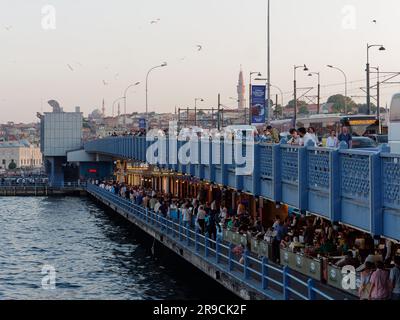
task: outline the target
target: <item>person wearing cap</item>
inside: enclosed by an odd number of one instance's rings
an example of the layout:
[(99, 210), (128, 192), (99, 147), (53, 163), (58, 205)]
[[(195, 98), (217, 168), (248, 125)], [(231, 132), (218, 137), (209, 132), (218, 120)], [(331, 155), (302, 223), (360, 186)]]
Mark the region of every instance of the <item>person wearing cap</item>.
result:
[(392, 291), (391, 298), (393, 300), (400, 300), (400, 256), (395, 256), (394, 259), (395, 266), (391, 269), (389, 278), (391, 286)]

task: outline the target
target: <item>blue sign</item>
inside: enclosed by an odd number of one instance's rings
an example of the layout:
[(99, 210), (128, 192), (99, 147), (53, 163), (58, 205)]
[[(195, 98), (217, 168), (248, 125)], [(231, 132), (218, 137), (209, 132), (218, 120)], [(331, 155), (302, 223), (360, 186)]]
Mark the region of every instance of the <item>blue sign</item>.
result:
[(140, 118), (139, 121), (139, 128), (142, 129), (146, 129), (146, 119), (144, 118)]
[(252, 105), (251, 112), (252, 124), (256, 125), (259, 124), (265, 124), (266, 120), (266, 87), (265, 85), (263, 86), (252, 86)]

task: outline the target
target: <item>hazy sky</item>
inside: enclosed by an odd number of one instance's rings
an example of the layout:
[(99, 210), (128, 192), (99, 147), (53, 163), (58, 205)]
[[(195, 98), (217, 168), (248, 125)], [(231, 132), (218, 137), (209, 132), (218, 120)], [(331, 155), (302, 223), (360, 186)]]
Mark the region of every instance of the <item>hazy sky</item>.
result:
[[(79, 105), (85, 114), (101, 106), (102, 98), (106, 100), (107, 114), (111, 114), (111, 102), (121, 96), (126, 86), (139, 80), (143, 84), (128, 93), (128, 112), (144, 111), (145, 101), (144, 83), (147, 70), (165, 60), (169, 66), (151, 74), (149, 92), (150, 110), (172, 112), (175, 107), (193, 107), (195, 97), (205, 98), (204, 107), (216, 106), (218, 93), (222, 94), (222, 103), (229, 105), (235, 103), (228, 97), (236, 97), (236, 87), (240, 65), (242, 65), (247, 83), (249, 70), (266, 72), (266, 0), (107, 0), (46, 0), (0, 0), (0, 121), (34, 121), (36, 111), (51, 111), (46, 101), (56, 99), (67, 112)], [(292, 98), (293, 64), (307, 64), (311, 70), (321, 72), (323, 101), (331, 94), (344, 92), (344, 85), (330, 86), (345, 82), (339, 72), (326, 68), (326, 64), (334, 64), (344, 69), (349, 77), (349, 95), (363, 95), (359, 88), (364, 85), (367, 42), (386, 45), (386, 53), (371, 49), (371, 65), (379, 65), (383, 71), (400, 71), (398, 32), (400, 28), (400, 2), (396, 0), (272, 0), (272, 68), (271, 81), (285, 92), (285, 102)], [(42, 7), (51, 4), (56, 10), (56, 30), (45, 30), (42, 26)], [(316, 81), (300, 70), (298, 74), (299, 87), (316, 86)], [(392, 94), (400, 89), (400, 85), (392, 85), (383, 89), (382, 105), (389, 101)], [(197, 44), (203, 45), (203, 51), (197, 51)], [(149, 24), (158, 19), (159, 23)]]

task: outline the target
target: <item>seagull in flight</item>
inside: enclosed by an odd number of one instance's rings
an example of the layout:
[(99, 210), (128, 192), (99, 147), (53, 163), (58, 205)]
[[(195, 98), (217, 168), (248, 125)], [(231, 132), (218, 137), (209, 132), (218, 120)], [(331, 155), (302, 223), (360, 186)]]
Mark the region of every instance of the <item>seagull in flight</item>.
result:
[(198, 51), (201, 51), (203, 49), (202, 45), (197, 45)]
[(151, 20), (150, 24), (157, 24), (160, 20), (160, 18), (157, 19), (152, 21)]
[(74, 71), (73, 67), (69, 64), (67, 64), (68, 68), (72, 71)]
[(104, 80), (103, 81), (103, 85), (106, 86), (109, 84)]
[(4, 26), (4, 29), (8, 31), (10, 31), (12, 28), (12, 26)]
[(376, 24), (377, 24), (377, 20), (373, 20), (372, 22)]

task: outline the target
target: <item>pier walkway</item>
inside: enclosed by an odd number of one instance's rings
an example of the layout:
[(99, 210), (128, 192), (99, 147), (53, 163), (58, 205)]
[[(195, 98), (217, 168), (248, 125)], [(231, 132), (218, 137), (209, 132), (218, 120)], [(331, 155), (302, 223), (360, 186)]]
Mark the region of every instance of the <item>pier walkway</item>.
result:
[(298, 274), (287, 267), (283, 267), (270, 263), (267, 258), (259, 258), (254, 256), (246, 250), (244, 254), (244, 264), (239, 263), (238, 258), (232, 253), (233, 245), (220, 240), (214, 241), (189, 228), (184, 227), (181, 222), (176, 222), (158, 215), (151, 211), (107, 191), (93, 184), (87, 184), (87, 192), (92, 196), (124, 217), (164, 245), (220, 283), (229, 290), (246, 300), (258, 300), (262, 299), (273, 300), (340, 300), (355, 299), (344, 292), (327, 286)]

